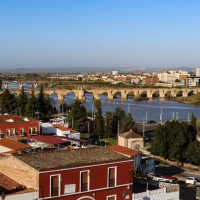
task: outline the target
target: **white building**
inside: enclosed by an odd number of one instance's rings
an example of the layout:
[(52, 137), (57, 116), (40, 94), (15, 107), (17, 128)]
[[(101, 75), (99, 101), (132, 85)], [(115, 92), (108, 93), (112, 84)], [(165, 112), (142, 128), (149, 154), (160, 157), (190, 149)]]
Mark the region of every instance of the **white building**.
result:
[(196, 68), (196, 76), (199, 77), (200, 77), (200, 68)]
[(186, 77), (185, 80), (184, 85), (187, 87), (198, 87), (200, 84), (200, 77)]
[(114, 75), (118, 74), (118, 71), (112, 71), (112, 75), (114, 76)]

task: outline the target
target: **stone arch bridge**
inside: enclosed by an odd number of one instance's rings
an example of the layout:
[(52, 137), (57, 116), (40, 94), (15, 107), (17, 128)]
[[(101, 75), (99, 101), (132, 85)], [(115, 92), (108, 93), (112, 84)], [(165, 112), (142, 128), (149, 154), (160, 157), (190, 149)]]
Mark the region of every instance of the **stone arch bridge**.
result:
[[(155, 93), (159, 94), (159, 98), (165, 98), (167, 94), (171, 96), (172, 97), (176, 97), (177, 95), (178, 94), (184, 97), (188, 97), (187, 96), (192, 93), (195, 94), (199, 92), (200, 92), (200, 88), (160, 88), (156, 89), (152, 88), (144, 88), (124, 89), (99, 89), (85, 90), (80, 87), (79, 89), (71, 89), (73, 90), (62, 89), (44, 88), (44, 91), (46, 95), (56, 94), (59, 100), (63, 100), (65, 96), (69, 93), (74, 93), (76, 98), (80, 99), (81, 100), (85, 100), (86, 97), (85, 97), (87, 93), (93, 94), (93, 98), (96, 99), (100, 99), (101, 94), (102, 95), (107, 95), (108, 100), (109, 99), (113, 99), (115, 95), (120, 95), (121, 99), (127, 99), (130, 93), (133, 96), (139, 96), (145, 93), (148, 98), (152, 98)], [(11, 93), (20, 94), (20, 89), (16, 90), (9, 89)], [(31, 94), (32, 89), (25, 89), (25, 92)], [(35, 95), (39, 94), (39, 89), (34, 89)]]

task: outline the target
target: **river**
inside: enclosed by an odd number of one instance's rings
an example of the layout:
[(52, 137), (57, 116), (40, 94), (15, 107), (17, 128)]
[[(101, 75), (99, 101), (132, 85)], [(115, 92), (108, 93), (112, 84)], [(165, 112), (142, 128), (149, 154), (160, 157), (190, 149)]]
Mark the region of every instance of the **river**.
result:
[[(185, 104), (172, 101), (158, 99), (158, 98), (154, 99), (150, 101), (133, 101), (133, 99), (122, 100), (119, 98), (115, 98), (112, 100), (107, 101), (107, 96), (102, 95), (100, 99), (101, 99), (102, 113), (104, 115), (106, 111), (114, 111), (117, 106), (119, 106), (124, 109), (126, 113), (130, 112), (135, 121), (146, 121), (146, 115), (147, 117), (147, 121), (151, 120), (155, 120), (156, 122), (160, 122), (161, 111), (162, 113), (162, 121), (164, 122), (168, 120), (171, 120), (174, 115), (175, 120), (177, 118), (180, 120), (187, 120), (191, 118), (192, 112), (197, 117), (195, 118), (200, 118), (200, 106), (192, 105)], [(58, 105), (65, 102), (69, 105), (73, 103), (75, 97), (74, 93), (68, 93), (70, 94), (66, 95), (63, 101), (58, 101), (57, 99), (57, 95), (53, 94), (50, 96), (52, 100), (52, 104), (57, 107), (58, 107)], [(82, 104), (86, 107), (87, 111), (92, 111), (93, 99), (93, 95), (91, 94), (86, 94), (86, 100)], [(8, 88), (12, 90), (17, 89), (18, 89), (18, 85), (16, 84), (9, 84)], [(28, 84), (24, 86), (25, 90), (27, 89), (31, 89), (32, 86)]]

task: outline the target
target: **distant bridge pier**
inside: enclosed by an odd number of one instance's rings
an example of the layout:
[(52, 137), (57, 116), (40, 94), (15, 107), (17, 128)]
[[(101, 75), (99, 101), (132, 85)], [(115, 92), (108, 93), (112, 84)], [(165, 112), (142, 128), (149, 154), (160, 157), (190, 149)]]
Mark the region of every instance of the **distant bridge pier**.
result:
[(121, 92), (121, 99), (127, 99), (127, 96), (126, 91), (122, 91), (124, 92)]
[(4, 82), (3, 85), (4, 85), (4, 89), (7, 89), (8, 87), (9, 82), (8, 84), (8, 82)]

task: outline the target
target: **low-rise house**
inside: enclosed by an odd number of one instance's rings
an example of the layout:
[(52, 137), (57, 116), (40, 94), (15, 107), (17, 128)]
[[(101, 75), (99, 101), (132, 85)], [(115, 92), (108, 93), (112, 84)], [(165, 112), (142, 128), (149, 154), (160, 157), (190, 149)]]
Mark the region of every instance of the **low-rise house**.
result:
[(5, 115), (0, 115), (0, 128), (1, 138), (5, 138), (10, 136), (17, 135), (22, 136), (35, 135), (39, 134), (39, 121), (36, 119), (35, 119), (28, 117), (21, 116), (15, 115), (11, 115), (3, 114)]
[(140, 170), (141, 164), (141, 156), (142, 152), (140, 151), (139, 151), (125, 147), (118, 145), (114, 145), (106, 147), (111, 150), (126, 156), (132, 158), (133, 160), (134, 171), (135, 170)]
[(0, 168), (3, 173), (11, 176), (13, 179), (21, 184), (25, 184), (27, 188), (39, 189), (39, 199), (64, 200), (100, 200), (104, 199), (109, 200), (117, 200), (132, 199), (133, 164), (132, 159), (105, 148), (97, 147), (99, 148), (81, 149), (45, 152), (30, 154), (24, 154), (0, 158)]
[(30, 148), (32, 147), (28, 145), (21, 142), (20, 142), (7, 138), (3, 139), (1, 139), (0, 142), (0, 153), (7, 153), (12, 152), (10, 153), (17, 152), (30, 152), (32, 148)]
[(133, 149), (137, 150), (141, 150), (141, 149), (144, 145), (143, 137), (134, 132), (131, 128), (130, 131), (123, 133), (118, 135), (118, 145)]

